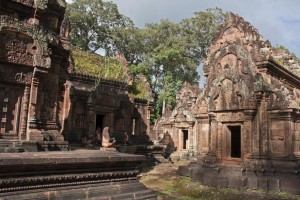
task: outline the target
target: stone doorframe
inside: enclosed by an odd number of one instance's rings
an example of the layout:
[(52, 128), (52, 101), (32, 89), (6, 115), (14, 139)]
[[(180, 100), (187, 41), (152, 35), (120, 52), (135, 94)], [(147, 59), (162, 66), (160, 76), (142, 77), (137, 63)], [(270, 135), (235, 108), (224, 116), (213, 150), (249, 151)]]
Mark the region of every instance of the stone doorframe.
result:
[[(234, 164), (241, 163), (243, 159), (244, 150), (243, 152), (244, 147), (243, 144), (244, 144), (244, 140), (243, 136), (244, 128), (242, 123), (219, 123), (219, 125), (221, 132), (222, 137), (218, 138), (218, 160), (219, 160), (223, 163)], [(236, 145), (232, 146), (235, 142), (240, 144), (234, 144)]]

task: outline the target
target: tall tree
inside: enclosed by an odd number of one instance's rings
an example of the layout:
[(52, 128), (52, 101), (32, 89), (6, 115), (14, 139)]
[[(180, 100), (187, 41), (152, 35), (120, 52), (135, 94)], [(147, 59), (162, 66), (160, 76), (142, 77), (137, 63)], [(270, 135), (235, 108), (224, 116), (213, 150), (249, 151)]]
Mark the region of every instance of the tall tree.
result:
[(95, 52), (100, 49), (104, 49), (108, 55), (111, 53), (113, 48), (113, 40), (114, 36), (113, 35), (116, 30), (123, 28), (133, 27), (133, 22), (127, 17), (121, 14), (118, 10), (117, 5), (111, 2), (107, 2), (100, 0), (75, 0), (67, 6), (67, 14), (71, 22), (72, 29), (71, 34), (71, 43), (78, 48), (82, 50), (87, 51)]
[(207, 49), (215, 36), (226, 15), (221, 9), (215, 8), (217, 9), (209, 9), (203, 12), (196, 12), (194, 17), (182, 20), (180, 23), (174, 23), (168, 20), (162, 20), (158, 23), (146, 24), (146, 29), (143, 30), (142, 36), (144, 48), (142, 61), (135, 65), (131, 65), (132, 71), (146, 74), (151, 83), (155, 95), (156, 111), (158, 116), (160, 112), (163, 104), (163, 101), (167, 107), (171, 109), (175, 106), (175, 97), (178, 90), (185, 81), (194, 84), (198, 82), (200, 77), (197, 72), (197, 68), (200, 64), (202, 60), (206, 58)]
[(219, 29), (222, 24), (223, 24), (225, 19), (228, 14), (227, 12), (223, 12), (223, 10), (219, 8), (211, 8), (201, 12), (195, 12), (194, 17), (190, 18), (184, 19), (180, 22), (181, 28), (182, 26), (183, 35), (189, 38), (189, 42), (193, 47), (190, 49), (189, 56), (197, 58), (200, 63), (205, 57), (206, 59), (207, 50)]
[(160, 23), (154, 23), (146, 24), (145, 29), (140, 29), (136, 28), (131, 20), (120, 13), (119, 12), (116, 5), (110, 2), (105, 2), (101, 0), (76, 0), (72, 3), (68, 5), (67, 11), (72, 25), (71, 39), (71, 43), (82, 50), (95, 52), (99, 49), (104, 49), (107, 55), (112, 55), (117, 51), (121, 51), (125, 56), (130, 65), (130, 69), (133, 74), (137, 76), (141, 73), (145, 75), (151, 84), (155, 98), (156, 110), (156, 114), (160, 113), (163, 103), (171, 109), (175, 106), (175, 97), (178, 90), (185, 81), (194, 84), (198, 82), (200, 78), (197, 72), (197, 68), (205, 57), (207, 50), (219, 27), (223, 22), (226, 15), (221, 9), (209, 9), (206, 11), (194, 13), (194, 17), (182, 20), (180, 23), (174, 23), (169, 20), (161, 20)]

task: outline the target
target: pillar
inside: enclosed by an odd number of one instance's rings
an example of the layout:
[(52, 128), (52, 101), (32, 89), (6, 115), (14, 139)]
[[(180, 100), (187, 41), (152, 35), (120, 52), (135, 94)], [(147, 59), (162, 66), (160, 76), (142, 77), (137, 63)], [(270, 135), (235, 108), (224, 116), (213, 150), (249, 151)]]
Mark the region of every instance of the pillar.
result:
[(24, 98), (22, 102), (23, 106), (22, 114), (21, 127), (19, 138), (19, 139), (24, 140), (26, 140), (27, 136), (26, 135), (27, 126), (28, 116), (29, 105), (30, 91), (30, 85), (26, 84), (25, 86), (24, 93)]

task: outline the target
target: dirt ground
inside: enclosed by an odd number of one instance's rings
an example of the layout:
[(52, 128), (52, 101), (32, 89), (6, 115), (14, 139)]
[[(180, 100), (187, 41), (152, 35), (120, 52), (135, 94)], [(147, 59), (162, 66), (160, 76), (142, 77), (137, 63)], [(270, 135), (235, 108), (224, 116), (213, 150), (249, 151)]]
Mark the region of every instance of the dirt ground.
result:
[(156, 191), (159, 195), (159, 199), (166, 200), (176, 199), (187, 200), (201, 199), (206, 200), (239, 200), (237, 199), (248, 200), (264, 199), (271, 200), (300, 200), (300, 195), (292, 195), (287, 193), (277, 192), (267, 192), (260, 190), (244, 190), (225, 188), (221, 188), (205, 186), (198, 182), (194, 182), (186, 177), (178, 176), (176, 172), (177, 172), (178, 166), (183, 165), (187, 165), (189, 161), (180, 161), (173, 164), (171, 163), (162, 163), (147, 171), (142, 174), (141, 182), (151, 189)]

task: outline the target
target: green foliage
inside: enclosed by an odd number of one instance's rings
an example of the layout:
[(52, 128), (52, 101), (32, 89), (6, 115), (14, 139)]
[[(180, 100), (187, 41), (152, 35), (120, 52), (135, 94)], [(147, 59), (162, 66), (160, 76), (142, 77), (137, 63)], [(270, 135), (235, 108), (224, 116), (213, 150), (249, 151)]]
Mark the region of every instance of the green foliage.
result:
[(127, 80), (127, 72), (126, 68), (115, 59), (111, 58), (104, 57), (96, 54), (82, 51), (73, 49), (71, 52), (71, 56), (74, 63), (74, 71), (78, 73), (81, 73), (93, 75), (97, 76), (101, 78), (122, 81), (126, 82)]
[(129, 93), (135, 97), (135, 98), (144, 99), (148, 99), (149, 95), (150, 97), (149, 93), (153, 92), (149, 90), (148, 82), (146, 82), (140, 79), (135, 78), (133, 81), (133, 82), (130, 88), (129, 89)]
[[(203, 12), (196, 12), (194, 17), (182, 20), (180, 23), (174, 23), (169, 20), (161, 20), (160, 23), (152, 23), (146, 24), (144, 29), (140, 29), (136, 28), (130, 19), (119, 13), (116, 5), (110, 2), (106, 2), (101, 0), (73, 0), (75, 1), (67, 6), (67, 13), (72, 24), (71, 39), (71, 43), (81, 50), (94, 52), (100, 49), (104, 49), (107, 55), (112, 55), (117, 51), (122, 52), (130, 65), (130, 71), (134, 77), (141, 73), (146, 76), (151, 86), (154, 93), (154, 103), (156, 106), (154, 117), (156, 118), (160, 113), (164, 101), (167, 107), (171, 109), (175, 106), (175, 96), (182, 83), (186, 81), (191, 84), (197, 83), (200, 78), (197, 72), (197, 68), (202, 60), (206, 57), (207, 49), (215, 36), (226, 15), (221, 9), (209, 9)], [(142, 85), (134, 83), (132, 90), (133, 94), (139, 97), (145, 96)], [(97, 68), (90, 66), (87, 73), (91, 73), (95, 74), (103, 72)], [(106, 77), (112, 77), (104, 73), (100, 75)], [(122, 73), (113, 78), (122, 77)], [(139, 86), (141, 91), (137, 92)]]
[(241, 190), (230, 188), (225, 188), (205, 186), (198, 182), (194, 182), (189, 178), (185, 177), (181, 177), (173, 184), (172, 189), (166, 188), (168, 189), (168, 193), (173, 194), (171, 193), (176, 193), (177, 199), (194, 200), (213, 200), (220, 199), (224, 200), (241, 199), (269, 199), (267, 200), (276, 199), (286, 200), (291, 199), (298, 199), (299, 196), (281, 192), (267, 192), (260, 190), (245, 190), (239, 189)]
[(151, 83), (153, 90), (155, 93), (156, 112), (154, 114), (154, 119), (159, 115), (164, 101), (169, 109), (173, 109), (175, 105), (175, 100), (176, 94), (182, 83), (186, 81), (192, 84), (196, 84), (200, 78), (197, 72), (197, 68), (203, 59), (206, 57), (207, 49), (212, 41), (223, 22), (227, 14), (220, 9), (216, 8), (217, 9), (209, 9), (204, 12), (197, 12), (194, 17), (182, 20), (180, 23), (174, 23), (168, 20), (161, 20), (160, 23), (156, 23), (146, 24), (146, 28), (143, 32), (144, 44), (143, 58), (142, 62), (138, 65), (133, 66), (131, 71), (146, 72)]
[(180, 23), (182, 27), (184, 34), (188, 39), (192, 47), (189, 53), (191, 57), (195, 57), (201, 60), (201, 59), (206, 58), (207, 54), (207, 50), (218, 32), (220, 27), (224, 22), (225, 18), (227, 17), (228, 13), (219, 8), (215, 8), (213, 9), (207, 9), (206, 11), (198, 12), (194, 12), (194, 17), (185, 19)]
[(109, 56), (112, 51), (113, 46), (114, 48), (114, 42), (113, 38), (115, 38), (114, 34), (121, 28), (125, 28), (133, 26), (132, 21), (127, 17), (121, 14), (118, 10), (117, 5), (111, 2), (107, 2), (100, 0), (74, 0), (72, 3), (68, 4), (66, 12), (70, 20), (72, 28), (71, 35), (71, 44), (82, 50), (87, 51), (95, 52), (100, 49), (104, 49)]

